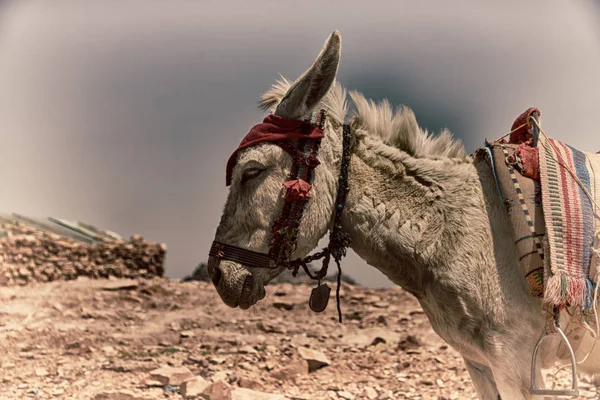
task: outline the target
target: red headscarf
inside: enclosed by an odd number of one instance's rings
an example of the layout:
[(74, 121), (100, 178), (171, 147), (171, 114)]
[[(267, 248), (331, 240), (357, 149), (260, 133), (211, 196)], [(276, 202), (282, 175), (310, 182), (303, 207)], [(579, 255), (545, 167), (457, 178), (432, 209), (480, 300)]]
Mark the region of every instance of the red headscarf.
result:
[[(304, 120), (288, 119), (272, 114), (264, 118), (263, 122), (254, 126), (243, 139), (238, 147), (230, 157), (227, 163), (226, 176), (226, 185), (230, 186), (232, 178), (232, 171), (237, 162), (237, 155), (239, 151), (246, 148), (260, 143), (269, 142), (276, 144), (287, 140), (300, 138), (309, 139), (319, 139), (324, 137), (323, 131), (316, 126)], [(287, 147), (282, 147), (287, 151)]]

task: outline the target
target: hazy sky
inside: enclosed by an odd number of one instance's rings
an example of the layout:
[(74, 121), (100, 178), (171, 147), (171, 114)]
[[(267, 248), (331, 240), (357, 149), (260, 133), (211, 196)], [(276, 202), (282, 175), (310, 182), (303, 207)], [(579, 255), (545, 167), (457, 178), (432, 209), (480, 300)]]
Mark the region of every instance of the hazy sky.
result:
[[(600, 150), (598, 115), (600, 100), (600, 39), (598, 8), (590, 1), (567, 2), (554, 0), (520, 2), (442, 1), (305, 1), (297, 3), (264, 0), (244, 1), (55, 1), (51, 2), (19, 0), (0, 5), (0, 211), (80, 220), (127, 235), (137, 233), (168, 244), (167, 276), (180, 277), (190, 272), (198, 262), (205, 260), (226, 196), (225, 161), (250, 127), (262, 119), (263, 113), (255, 107), (261, 94), (281, 74), (293, 80), (311, 64), (328, 35), (336, 28), (342, 32), (343, 47), (339, 81), (376, 99), (387, 97), (394, 103), (412, 106), (422, 124), (435, 131), (446, 126), (464, 140), (469, 151), (507, 132), (515, 117), (532, 104), (541, 109), (543, 125), (551, 136), (588, 151)], [(345, 271), (369, 286), (388, 286), (387, 279), (352, 254), (344, 264)]]

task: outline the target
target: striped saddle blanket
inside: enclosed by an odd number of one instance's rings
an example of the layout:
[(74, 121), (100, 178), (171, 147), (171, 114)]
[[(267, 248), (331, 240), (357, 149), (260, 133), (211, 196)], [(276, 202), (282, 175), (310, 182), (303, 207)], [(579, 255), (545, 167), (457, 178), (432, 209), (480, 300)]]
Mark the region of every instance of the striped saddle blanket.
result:
[(489, 143), (477, 152), (477, 156), (484, 156), (492, 167), (499, 193), (506, 207), (514, 237), (520, 262), (529, 285), (532, 295), (542, 298), (546, 305), (561, 308), (575, 306), (584, 312), (591, 309), (595, 287), (600, 277), (600, 189), (600, 154), (586, 153), (540, 133), (539, 125), (529, 118), (539, 118), (539, 110), (532, 107), (515, 120), (509, 141), (502, 139)]

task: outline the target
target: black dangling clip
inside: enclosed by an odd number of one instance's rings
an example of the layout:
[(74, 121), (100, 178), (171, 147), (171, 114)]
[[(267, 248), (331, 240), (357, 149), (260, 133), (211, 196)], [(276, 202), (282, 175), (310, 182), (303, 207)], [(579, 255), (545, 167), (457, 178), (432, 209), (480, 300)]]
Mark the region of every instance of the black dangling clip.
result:
[(313, 289), (310, 296), (309, 303), (310, 309), (314, 312), (318, 313), (324, 311), (327, 307), (330, 296), (330, 292), (331, 290), (327, 284), (321, 284), (321, 280), (319, 278), (318, 282), (318, 286)]

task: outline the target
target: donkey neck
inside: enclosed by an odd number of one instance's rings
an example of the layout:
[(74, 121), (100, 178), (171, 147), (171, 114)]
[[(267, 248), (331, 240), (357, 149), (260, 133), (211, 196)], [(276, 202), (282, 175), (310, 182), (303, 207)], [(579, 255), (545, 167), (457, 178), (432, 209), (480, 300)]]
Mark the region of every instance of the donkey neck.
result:
[(352, 239), (354, 251), (369, 264), (380, 270), (391, 280), (418, 297), (422, 297), (428, 281), (436, 274), (433, 270), (448, 260), (448, 254), (442, 254), (456, 245), (452, 240), (462, 241), (456, 237), (467, 232), (463, 227), (465, 213), (483, 211), (481, 195), (471, 196), (480, 187), (476, 171), (472, 164), (465, 160), (416, 158), (396, 148), (386, 145), (377, 138), (359, 135), (356, 140), (350, 166), (350, 183), (344, 224)]

